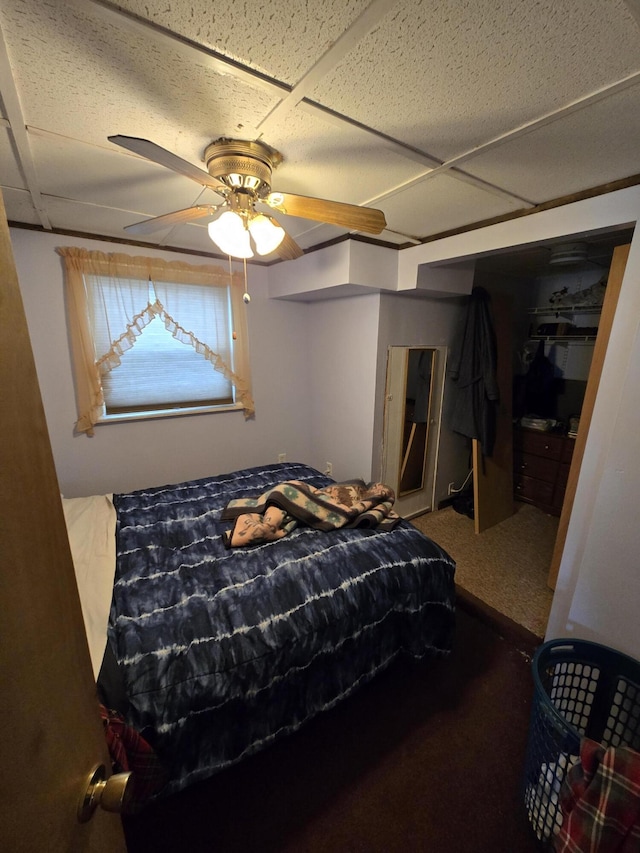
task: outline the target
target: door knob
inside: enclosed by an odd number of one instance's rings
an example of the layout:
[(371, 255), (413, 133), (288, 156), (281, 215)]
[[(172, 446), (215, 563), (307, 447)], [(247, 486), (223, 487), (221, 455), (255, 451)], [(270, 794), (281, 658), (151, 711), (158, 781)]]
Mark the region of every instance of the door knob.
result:
[(132, 772), (114, 774), (107, 778), (104, 763), (95, 766), (86, 779), (85, 789), (78, 807), (77, 817), (80, 823), (88, 822), (99, 804), (106, 811), (121, 813), (126, 797), (130, 796), (132, 788)]

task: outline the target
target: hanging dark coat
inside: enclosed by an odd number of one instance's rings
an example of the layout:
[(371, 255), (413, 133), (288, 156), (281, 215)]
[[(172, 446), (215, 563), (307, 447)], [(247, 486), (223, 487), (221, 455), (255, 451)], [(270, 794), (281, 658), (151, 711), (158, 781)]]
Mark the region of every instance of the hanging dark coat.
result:
[(530, 365), (524, 381), (524, 397), (525, 409), (524, 414), (534, 415), (540, 417), (554, 417), (556, 413), (556, 402), (557, 384), (554, 375), (554, 365), (545, 354), (545, 345), (543, 340), (540, 340), (536, 354)]
[(454, 347), (449, 365), (449, 374), (454, 383), (455, 396), (451, 419), (451, 427), (454, 431), (480, 442), (482, 454), (488, 457), (492, 456), (495, 442), (497, 409), (499, 394), (496, 372), (497, 368), (497, 348), (488, 292), (480, 287), (475, 287), (470, 295), (462, 333)]

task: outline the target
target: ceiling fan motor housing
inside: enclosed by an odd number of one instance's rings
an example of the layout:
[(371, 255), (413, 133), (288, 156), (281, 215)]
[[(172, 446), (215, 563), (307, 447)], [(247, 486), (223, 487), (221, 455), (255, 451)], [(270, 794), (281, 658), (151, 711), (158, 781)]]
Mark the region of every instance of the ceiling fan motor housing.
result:
[(254, 193), (261, 198), (270, 193), (272, 169), (282, 161), (282, 157), (278, 152), (261, 142), (236, 140), (221, 138), (206, 147), (204, 157), (209, 174), (232, 189), (244, 189)]

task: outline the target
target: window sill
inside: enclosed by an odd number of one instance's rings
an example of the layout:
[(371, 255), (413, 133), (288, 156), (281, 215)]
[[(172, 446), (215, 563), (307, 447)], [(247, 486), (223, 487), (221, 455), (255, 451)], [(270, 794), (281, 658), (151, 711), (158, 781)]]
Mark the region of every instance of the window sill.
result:
[(244, 407), (240, 404), (232, 404), (217, 406), (180, 408), (172, 409), (153, 410), (142, 412), (106, 415), (102, 416), (96, 424), (98, 426), (114, 423), (178, 417), (188, 415), (194, 415), (238, 411), (244, 411)]

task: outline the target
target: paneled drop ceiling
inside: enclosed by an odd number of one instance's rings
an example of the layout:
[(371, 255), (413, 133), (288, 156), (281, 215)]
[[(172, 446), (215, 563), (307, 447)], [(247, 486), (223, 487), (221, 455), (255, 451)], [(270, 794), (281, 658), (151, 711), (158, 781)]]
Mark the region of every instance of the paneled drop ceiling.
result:
[[(308, 0), (214, 0), (2, 0), (0, 7), (0, 183), (10, 223), (126, 240), (125, 225), (196, 204), (221, 202), (216, 192), (108, 142), (114, 133), (149, 139), (202, 169), (204, 147), (217, 138), (262, 139), (284, 156), (271, 181), (275, 190), (380, 208), (389, 226), (375, 240), (400, 247), (600, 188), (638, 183), (640, 173), (640, 0)], [(215, 254), (203, 219), (144, 236), (146, 243)], [(277, 214), (305, 251), (349, 233), (343, 228)]]

